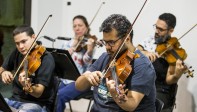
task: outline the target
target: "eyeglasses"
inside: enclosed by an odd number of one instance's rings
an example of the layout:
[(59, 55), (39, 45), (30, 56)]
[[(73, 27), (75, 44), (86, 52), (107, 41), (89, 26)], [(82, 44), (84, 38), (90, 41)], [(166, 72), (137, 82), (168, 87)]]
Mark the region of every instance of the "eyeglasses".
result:
[(123, 38), (119, 38), (116, 40), (111, 40), (109, 41), (101, 40), (102, 44), (106, 46), (107, 44), (112, 47), (114, 47), (117, 41)]
[(169, 30), (167, 29), (169, 28), (165, 29), (159, 27), (155, 24), (154, 23), (153, 27), (156, 31), (156, 28), (159, 32), (163, 32), (167, 30)]

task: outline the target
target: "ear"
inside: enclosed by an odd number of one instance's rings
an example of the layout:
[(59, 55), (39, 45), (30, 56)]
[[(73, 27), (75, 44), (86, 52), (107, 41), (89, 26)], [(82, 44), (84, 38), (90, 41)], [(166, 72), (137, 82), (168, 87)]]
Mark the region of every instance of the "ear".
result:
[(128, 38), (127, 37), (126, 42), (130, 42), (131, 37), (129, 35)]
[(171, 28), (169, 31), (170, 35), (173, 33), (174, 29), (175, 28)]
[(35, 39), (36, 37), (36, 35), (34, 34), (30, 37)]

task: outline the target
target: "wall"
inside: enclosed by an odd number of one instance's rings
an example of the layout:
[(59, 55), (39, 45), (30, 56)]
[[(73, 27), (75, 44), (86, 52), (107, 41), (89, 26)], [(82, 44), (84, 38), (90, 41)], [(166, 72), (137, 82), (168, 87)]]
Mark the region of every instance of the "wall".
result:
[[(91, 22), (101, 3), (105, 1), (90, 27), (91, 29), (91, 34), (95, 34), (98, 38), (102, 38), (102, 33), (99, 32), (99, 27), (105, 18), (107, 18), (110, 14), (117, 13), (121, 14), (126, 15), (132, 23), (144, 2), (144, 0), (82, 0), (32, 0), (32, 26), (35, 30), (38, 34), (38, 32), (45, 20), (49, 14), (53, 14), (53, 16), (41, 33), (40, 36), (46, 35), (51, 37), (55, 39), (58, 36), (72, 37), (73, 34), (72, 29), (72, 18), (76, 15), (81, 14), (87, 17), (88, 21)], [(169, 12), (174, 14), (177, 18), (177, 25), (173, 34), (173, 36), (180, 37), (186, 32), (194, 25), (197, 24), (197, 15), (195, 14), (197, 1), (195, 0), (149, 0), (138, 19), (134, 25), (134, 44), (137, 45), (142, 40), (150, 35), (153, 35), (154, 30), (152, 26), (156, 21), (159, 15), (165, 12)], [(197, 103), (197, 91), (195, 88), (197, 85), (197, 76), (194, 76), (194, 78), (186, 78), (184, 75), (179, 82), (179, 88), (177, 98), (177, 109), (174, 111), (182, 112), (189, 111), (195, 111), (191, 109), (193, 109)], [(185, 62), (193, 66), (193, 70), (197, 70), (197, 63), (195, 63), (197, 59), (195, 55), (197, 45), (195, 41), (196, 40), (195, 36), (197, 35), (197, 27), (190, 32), (180, 40), (181, 46), (188, 52), (188, 56)], [(57, 40), (54, 44), (46, 39), (40, 38), (44, 46), (50, 47), (61, 48), (62, 41)], [(97, 48), (94, 58), (98, 58), (101, 53), (102, 53), (104, 48)], [(72, 5), (67, 5), (69, 1)]]

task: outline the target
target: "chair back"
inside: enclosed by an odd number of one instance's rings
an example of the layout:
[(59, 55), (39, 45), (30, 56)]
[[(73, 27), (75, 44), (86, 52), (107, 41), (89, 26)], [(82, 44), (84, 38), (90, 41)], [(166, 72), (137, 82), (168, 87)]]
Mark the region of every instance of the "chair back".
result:
[(162, 110), (164, 105), (163, 101), (162, 101), (157, 98), (156, 99), (155, 104), (156, 108), (156, 112), (161, 112), (161, 110)]
[(57, 94), (60, 83), (60, 79), (56, 76), (54, 78), (54, 89), (53, 87), (55, 95), (54, 97), (53, 104), (53, 109), (52, 107), (53, 112), (56, 112), (57, 98)]

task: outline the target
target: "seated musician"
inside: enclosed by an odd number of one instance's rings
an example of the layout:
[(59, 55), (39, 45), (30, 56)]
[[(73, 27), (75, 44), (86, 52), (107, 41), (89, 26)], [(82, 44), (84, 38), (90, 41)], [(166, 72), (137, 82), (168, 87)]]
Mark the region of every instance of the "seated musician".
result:
[(169, 13), (162, 13), (158, 18), (155, 25), (154, 24), (155, 31), (155, 35), (144, 40), (138, 47), (153, 63), (153, 65), (155, 69), (157, 77), (155, 82), (156, 84), (157, 98), (164, 102), (164, 106), (162, 112), (172, 112), (174, 108), (176, 95), (177, 89), (177, 83), (180, 78), (185, 71), (186, 70), (186, 66), (184, 65), (182, 60), (179, 59), (175, 60), (177, 58), (175, 58), (173, 63), (167, 61), (165, 55), (159, 56), (157, 51), (156, 50), (158, 47), (158, 45), (167, 45), (168, 40), (172, 39), (171, 36), (171, 35), (173, 32), (176, 25), (176, 18), (173, 14)]
[[(6, 59), (0, 68), (0, 76), (1, 78), (3, 83), (8, 84), (12, 84), (13, 86), (13, 94), (11, 98), (5, 98), (6, 101), (8, 105), (22, 112), (51, 112), (52, 110), (52, 105), (54, 98), (55, 92), (54, 94), (53, 87), (53, 82), (54, 78), (53, 77), (53, 73), (55, 66), (54, 61), (52, 56), (49, 52), (45, 51), (45, 47), (34, 44), (34, 39), (35, 41), (36, 37), (33, 30), (30, 26), (24, 25), (22, 25), (18, 27), (13, 31), (13, 38), (16, 45), (16, 49), (10, 53), (10, 54)], [(20, 65), (25, 56), (27, 56), (21, 68), (19, 68)], [(14, 75), (13, 71), (16, 72), (18, 69), (18, 73), (15, 73), (17, 75)], [(30, 48), (32, 48), (29, 54), (27, 54)], [(40, 58), (37, 58), (38, 55), (40, 55)], [(32, 73), (29, 71), (33, 71)], [(30, 46), (33, 45), (33, 47)]]
[[(126, 111), (145, 112), (155, 112), (155, 96), (156, 98), (155, 81), (156, 75), (152, 64), (149, 59), (138, 50), (135, 47), (132, 42), (133, 36), (133, 30), (128, 36), (128, 32), (131, 31), (131, 24), (128, 19), (124, 16), (117, 14), (113, 14), (106, 19), (105, 19), (100, 28), (103, 33), (103, 43), (105, 46), (107, 52), (103, 53), (88, 69), (85, 73), (78, 78), (76, 82), (76, 88), (80, 91), (84, 91), (94, 85), (93, 95), (94, 93), (94, 103), (91, 109), (91, 112), (122, 112)], [(117, 66), (121, 63), (110, 64), (112, 59), (117, 52), (121, 45), (123, 45), (118, 54), (116, 60), (122, 61), (129, 60), (127, 67), (130, 68), (128, 72), (126, 71), (129, 74), (125, 74), (126, 77), (120, 78), (123, 76), (116, 71), (124, 69)], [(125, 58), (121, 59), (120, 57), (124, 56), (125, 52), (126, 54)]]
[[(63, 49), (67, 49), (71, 55), (73, 60), (74, 61), (76, 66), (81, 74), (84, 73), (89, 65), (92, 63), (94, 48), (95, 48), (94, 39), (90, 38), (88, 38), (87, 42), (84, 43), (87, 43), (87, 47), (81, 47), (81, 44), (84, 44), (82, 38), (86, 38), (87, 35), (89, 35), (89, 26), (87, 20), (84, 16), (80, 15), (78, 15), (73, 18), (73, 29), (75, 36), (73, 40), (71, 42), (67, 43), (64, 44)], [(58, 91), (58, 95), (57, 110), (55, 111), (60, 112), (64, 112), (64, 110), (66, 107), (65, 103), (66, 103), (80, 95), (90, 91), (89, 89), (86, 91), (81, 92), (81, 91), (76, 90), (75, 86), (75, 82), (68, 83), (68, 81), (66, 80), (62, 80)]]

